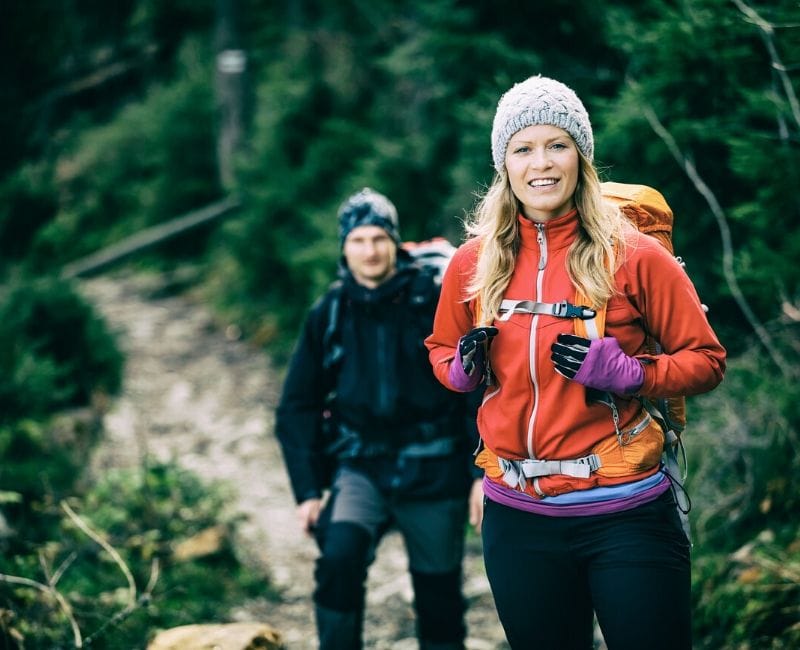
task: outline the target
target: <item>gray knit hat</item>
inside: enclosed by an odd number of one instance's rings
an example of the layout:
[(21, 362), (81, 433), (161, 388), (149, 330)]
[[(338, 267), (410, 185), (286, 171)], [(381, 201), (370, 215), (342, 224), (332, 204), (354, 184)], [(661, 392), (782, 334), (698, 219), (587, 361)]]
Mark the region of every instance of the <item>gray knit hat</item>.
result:
[(399, 231), (397, 209), (386, 196), (366, 187), (345, 200), (338, 210), (339, 230), (339, 243), (341, 248), (350, 231), (357, 227), (367, 225), (374, 225), (383, 228), (395, 242), (399, 245), (401, 241)]
[(591, 161), (593, 157), (594, 145), (592, 129), (588, 114), (580, 99), (569, 87), (555, 80), (537, 75), (515, 85), (500, 98), (494, 119), (491, 138), (494, 166), (498, 172), (502, 172), (509, 139), (518, 131), (531, 125), (551, 125), (564, 129), (571, 136), (582, 153)]

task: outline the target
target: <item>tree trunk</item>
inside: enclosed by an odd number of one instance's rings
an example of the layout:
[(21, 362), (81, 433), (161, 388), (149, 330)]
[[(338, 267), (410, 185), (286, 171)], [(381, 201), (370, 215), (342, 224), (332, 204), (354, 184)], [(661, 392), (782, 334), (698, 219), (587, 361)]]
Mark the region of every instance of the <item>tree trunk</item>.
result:
[(234, 158), (242, 138), (244, 123), (246, 53), (238, 47), (237, 13), (236, 0), (216, 0), (215, 36), (216, 64), (215, 71), (215, 85), (218, 120), (217, 153), (219, 174), (222, 187), (229, 192), (235, 187), (235, 175)]

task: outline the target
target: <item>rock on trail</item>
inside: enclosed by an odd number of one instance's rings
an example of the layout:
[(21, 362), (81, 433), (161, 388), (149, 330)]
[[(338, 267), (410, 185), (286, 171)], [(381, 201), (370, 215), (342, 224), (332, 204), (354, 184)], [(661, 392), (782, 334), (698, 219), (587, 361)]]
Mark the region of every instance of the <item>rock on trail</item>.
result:
[[(127, 356), (123, 389), (104, 418), (105, 437), (90, 463), (95, 473), (110, 467), (139, 466), (145, 454), (157, 461), (174, 460), (208, 480), (223, 480), (231, 485), (236, 495), (231, 511), (244, 516), (235, 540), (240, 557), (250, 565), (265, 570), (280, 600), (263, 599), (244, 603), (231, 616), (234, 620), (267, 622), (281, 632), (290, 650), (309, 650), (317, 647), (311, 599), (313, 566), (317, 553), (314, 543), (301, 532), (295, 518), (294, 503), (273, 429), (275, 408), (280, 388), (280, 377), (265, 353), (238, 339), (232, 328), (220, 327), (207, 307), (189, 295), (169, 295), (164, 278), (158, 275), (121, 273), (82, 281), (80, 290), (102, 313)], [(416, 648), (411, 590), (401, 538), (392, 532), (383, 541), (369, 574), (364, 646), (370, 649), (412, 650)], [(471, 533), (465, 563), (465, 591), (468, 601), (469, 650), (503, 650), (508, 648), (499, 625), (483, 567), (479, 539)]]

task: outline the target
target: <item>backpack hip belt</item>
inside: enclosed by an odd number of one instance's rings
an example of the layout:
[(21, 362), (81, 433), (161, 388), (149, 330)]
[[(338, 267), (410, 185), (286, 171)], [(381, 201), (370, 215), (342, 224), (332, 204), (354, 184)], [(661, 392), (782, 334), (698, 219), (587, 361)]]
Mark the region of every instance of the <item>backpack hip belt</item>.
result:
[(500, 470), (503, 471), (502, 479), (509, 487), (524, 490), (527, 479), (559, 474), (581, 478), (588, 478), (590, 474), (601, 466), (601, 460), (597, 454), (590, 455), (571, 460), (542, 460), (536, 459), (510, 460), (499, 457), (497, 459)]
[(442, 436), (422, 441), (409, 443), (400, 447), (394, 446), (387, 442), (364, 441), (361, 435), (354, 429), (341, 422), (336, 425), (339, 432), (339, 438), (327, 449), (329, 453), (340, 459), (371, 458), (394, 455), (406, 458), (424, 458), (446, 456), (456, 452), (460, 440), (452, 436)]
[[(642, 416), (634, 425), (618, 432), (616, 431), (596, 445), (591, 453), (585, 456), (573, 459), (559, 460), (533, 459), (510, 460), (500, 457), (494, 452), (486, 447), (481, 450), (476, 458), (476, 464), (484, 469), (488, 477), (496, 481), (502, 480), (509, 487), (527, 493), (528, 480), (532, 481), (534, 490), (541, 496), (546, 496), (536, 489), (537, 479), (546, 476), (560, 475), (586, 479), (610, 463), (603, 460), (608, 456), (610, 445), (606, 444), (607, 440), (613, 439), (616, 446), (625, 446), (632, 442), (654, 422), (649, 413), (643, 411)], [(659, 464), (660, 450), (657, 458), (655, 464)]]

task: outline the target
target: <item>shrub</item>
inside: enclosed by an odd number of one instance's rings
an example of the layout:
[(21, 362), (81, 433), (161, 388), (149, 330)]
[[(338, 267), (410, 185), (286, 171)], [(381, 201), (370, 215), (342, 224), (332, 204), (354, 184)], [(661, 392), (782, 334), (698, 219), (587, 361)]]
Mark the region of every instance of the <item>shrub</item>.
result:
[[(50, 541), (25, 554), (0, 555), (0, 572), (47, 583), (46, 575), (58, 576), (56, 587), (67, 603), (85, 644), (100, 649), (144, 647), (147, 640), (157, 629), (198, 622), (224, 621), (232, 607), (251, 597), (270, 595), (266, 578), (239, 563), (231, 541), (236, 522), (227, 518), (223, 508), (228, 496), (221, 484), (205, 485), (197, 476), (170, 463), (138, 470), (118, 470), (107, 473), (84, 497), (72, 499), (73, 506), (62, 506), (60, 522)], [(11, 625), (29, 650), (72, 646), (74, 630), (58, 603), (29, 586), (0, 584), (0, 609), (13, 613)], [(195, 553), (178, 553), (178, 549), (201, 534), (210, 532), (214, 543)], [(92, 537), (105, 540), (118, 556), (117, 560)], [(121, 567), (124, 562), (136, 591)]]
[(96, 393), (115, 393), (120, 387), (123, 360), (114, 340), (103, 322), (67, 282), (51, 278), (12, 280), (0, 293), (0, 338), (4, 343), (0, 348), (0, 426), (24, 418), (42, 417), (64, 408), (86, 405)]
[[(800, 532), (796, 514), (800, 501), (800, 458), (796, 452), (800, 442), (798, 422), (798, 382), (781, 374), (759, 344), (750, 343), (743, 354), (729, 361), (724, 383), (710, 395), (695, 400), (690, 407), (691, 435), (686, 437), (691, 468), (689, 489), (695, 506), (692, 513), (695, 534), (693, 587), (697, 648), (776, 648), (800, 647)], [(797, 323), (771, 324), (770, 328), (776, 352), (792, 366), (796, 365), (798, 333)]]

